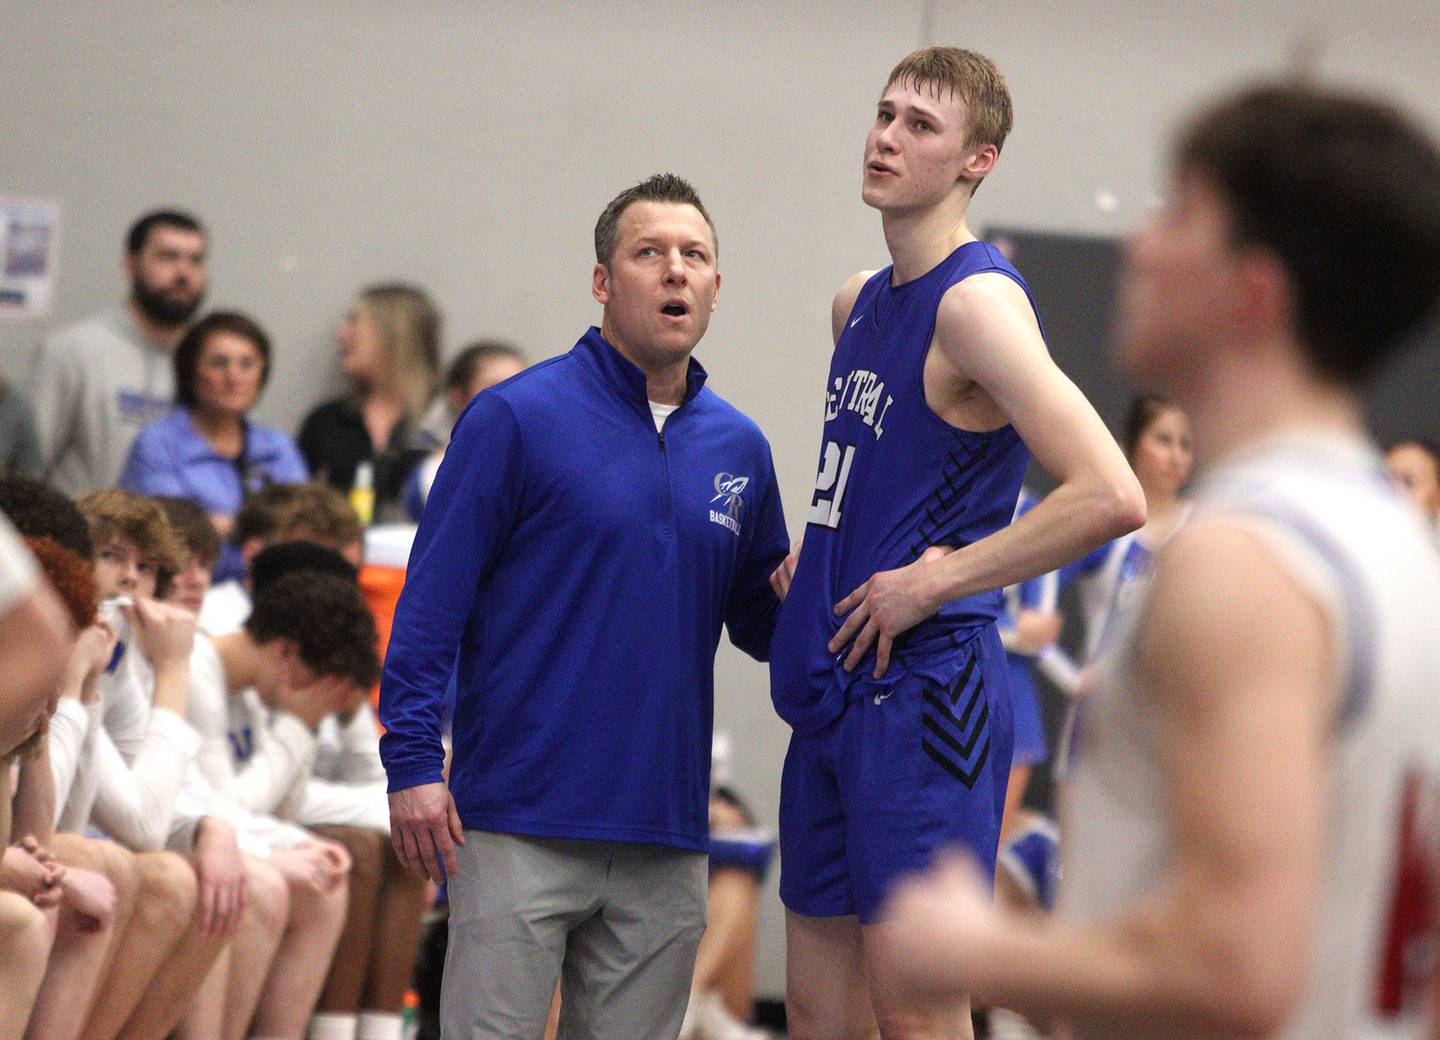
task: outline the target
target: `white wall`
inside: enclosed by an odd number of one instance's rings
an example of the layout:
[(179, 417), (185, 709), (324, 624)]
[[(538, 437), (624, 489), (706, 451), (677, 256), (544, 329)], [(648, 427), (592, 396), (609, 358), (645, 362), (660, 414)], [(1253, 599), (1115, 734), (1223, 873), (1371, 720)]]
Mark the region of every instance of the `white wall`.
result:
[[(258, 416), (290, 429), (335, 380), (331, 330), (359, 285), (400, 275), (429, 287), (445, 311), (447, 348), (482, 334), (511, 336), (537, 357), (564, 351), (598, 312), (588, 295), (593, 220), (612, 194), (659, 168), (682, 173), (697, 184), (720, 228), (724, 288), (713, 328), (700, 350), (716, 389), (756, 417), (772, 438), (793, 530), (798, 530), (814, 468), (830, 293), (852, 271), (885, 263), (877, 219), (858, 202), (861, 141), (887, 70), (931, 28), (931, 42), (956, 42), (991, 54), (1007, 73), (1016, 99), (1016, 128), (999, 167), (978, 197), (974, 221), (1093, 233), (1126, 229), (1161, 189), (1159, 151), (1165, 130), (1198, 97), (1239, 77), (1280, 70), (1305, 52), (1322, 73), (1392, 89), (1440, 127), (1440, 6), (1424, 2), (1093, 2), (763, 4), (759, 2), (528, 4), (312, 0), (188, 3), (153, 0), (9, 2), (0, 7), (0, 194), (59, 199), (64, 208), (58, 293), (50, 320), (0, 322), (0, 373), (15, 376), (43, 331), (121, 298), (120, 239), (135, 215), (160, 204), (191, 208), (211, 227), (213, 303), (256, 314), (277, 341), (276, 373)], [(735, 735), (736, 778), (772, 821), (786, 734), (769, 709), (764, 670), (726, 647), (720, 655), (718, 723)], [(766, 906), (760, 976), (762, 993), (783, 991), (783, 929), (773, 887)], [(1097, 192), (1115, 196), (1113, 212), (1095, 207)]]

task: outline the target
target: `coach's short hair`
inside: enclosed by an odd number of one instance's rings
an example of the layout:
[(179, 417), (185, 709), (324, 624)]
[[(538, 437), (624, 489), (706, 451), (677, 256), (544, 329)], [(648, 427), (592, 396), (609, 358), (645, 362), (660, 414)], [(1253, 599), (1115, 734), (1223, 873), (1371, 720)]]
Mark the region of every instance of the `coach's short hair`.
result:
[(682, 178), (671, 173), (658, 173), (620, 193), (607, 205), (597, 221), (594, 237), (597, 263), (608, 264), (613, 256), (618, 240), (620, 220), (625, 210), (634, 203), (648, 201), (691, 205), (702, 215), (710, 229), (718, 258), (718, 236), (713, 222), (693, 186)]
[(1300, 84), (1264, 84), (1248, 87), (1202, 110), (1181, 133), (1174, 157), (1178, 173), (1198, 175), (1214, 183), (1229, 207), (1234, 244), (1259, 247), (1274, 254), (1287, 270), (1294, 298), (1296, 332), (1316, 372), (1346, 385), (1357, 385), (1381, 366), (1432, 311), (1440, 291), (1440, 152), (1419, 126), (1389, 103), (1354, 93)]

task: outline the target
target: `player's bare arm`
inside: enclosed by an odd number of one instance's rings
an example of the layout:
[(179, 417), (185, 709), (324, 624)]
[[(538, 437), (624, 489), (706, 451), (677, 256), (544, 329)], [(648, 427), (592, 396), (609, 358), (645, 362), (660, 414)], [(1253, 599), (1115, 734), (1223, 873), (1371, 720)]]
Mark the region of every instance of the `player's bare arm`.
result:
[[(864, 285), (877, 272), (863, 271), (849, 278), (837, 292), (832, 302), (832, 341), (837, 344), (848, 322), (856, 300)], [(783, 562), (771, 575), (769, 583), (780, 599), (784, 601), (794, 576), (803, 542), (803, 532)]]
[(1012, 525), (938, 560), (922, 561), (874, 576), (835, 606), (837, 614), (850, 614), (830, 644), (832, 654), (854, 641), (845, 665), (852, 669), (874, 645), (877, 677), (885, 673), (894, 639), (953, 599), (1002, 587), (1054, 570), (1106, 541), (1141, 527), (1145, 518), (1143, 492), (1117, 444), (1086, 398), (1051, 359), (1025, 292), (1006, 275), (980, 273), (957, 284), (945, 294), (938, 309), (931, 357), (950, 369), (949, 377), (927, 382), (927, 392), (938, 385), (945, 398), (929, 400), (933, 411), (953, 418), (970, 408), (989, 426), (1009, 422), (1044, 469), (1059, 482), (1057, 488)]
[(885, 956), (918, 997), (969, 991), (978, 1002), (1115, 1030), (1118, 1035), (1267, 1035), (1288, 1019), (1305, 983), (1312, 907), (1320, 884), (1326, 745), (1337, 696), (1330, 634), (1320, 607), (1283, 571), (1250, 530), (1212, 523), (1181, 532), (1159, 555), (1150, 608), (1137, 641), (1137, 674), (1155, 711), (1163, 786), (1175, 823), (1172, 871), (1134, 913), (1096, 928), (993, 911), (988, 891), (967, 863), (952, 861), (896, 894)]
[(863, 271), (854, 275), (845, 282), (837, 292), (832, 302), (832, 342), (837, 344), (850, 319), (855, 303), (866, 282), (878, 272), (872, 271)]

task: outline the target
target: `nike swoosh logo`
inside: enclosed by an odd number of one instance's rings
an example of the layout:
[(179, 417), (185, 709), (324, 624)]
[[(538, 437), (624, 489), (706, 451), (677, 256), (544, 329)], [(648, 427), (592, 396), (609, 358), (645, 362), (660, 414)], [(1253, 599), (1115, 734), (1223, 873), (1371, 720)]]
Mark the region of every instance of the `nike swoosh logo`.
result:
[(892, 690), (882, 693), (875, 694), (874, 698), (874, 702), (877, 706), (890, 697), (894, 691)]
[(852, 328), (862, 320), (863, 320), (863, 315), (859, 316), (853, 321), (849, 323), (849, 327)]

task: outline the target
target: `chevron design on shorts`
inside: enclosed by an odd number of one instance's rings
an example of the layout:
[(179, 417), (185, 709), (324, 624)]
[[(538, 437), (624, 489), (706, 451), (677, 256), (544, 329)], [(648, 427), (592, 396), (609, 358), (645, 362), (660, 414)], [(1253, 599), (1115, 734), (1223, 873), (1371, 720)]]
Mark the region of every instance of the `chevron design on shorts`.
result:
[(968, 788), (972, 789), (990, 754), (989, 710), (984, 694), (983, 676), (976, 673), (977, 656), (973, 653), (951, 691), (936, 687), (926, 689), (923, 694), (921, 748), (929, 757)]

